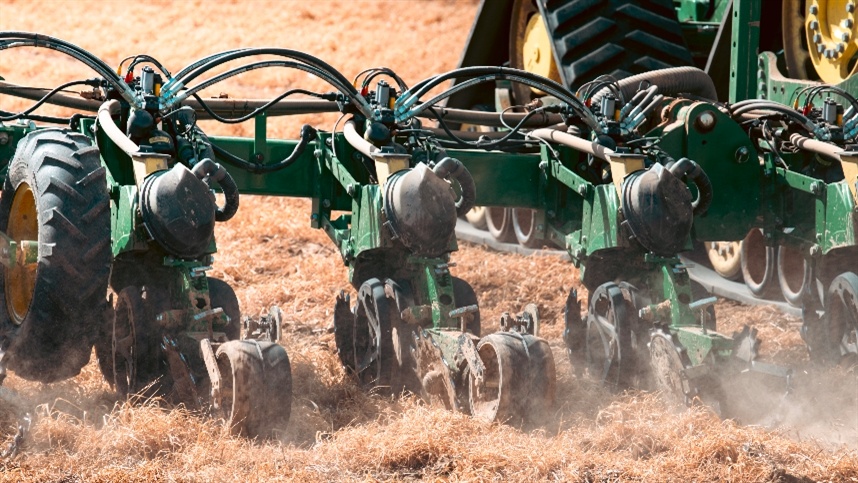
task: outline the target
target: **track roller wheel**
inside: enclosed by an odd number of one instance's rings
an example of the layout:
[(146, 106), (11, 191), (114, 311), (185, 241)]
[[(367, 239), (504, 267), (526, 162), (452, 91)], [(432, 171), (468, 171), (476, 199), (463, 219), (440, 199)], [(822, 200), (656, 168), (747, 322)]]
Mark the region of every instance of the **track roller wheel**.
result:
[(19, 143), (0, 196), (0, 230), (17, 242), (28, 242), (37, 249), (35, 263), (21, 263), (9, 268), (0, 268), (0, 291), (4, 296), (4, 303), (0, 303), (0, 335), (10, 339), (9, 367), (23, 378), (47, 383), (73, 377), (89, 360), (93, 345), (105, 323), (107, 286), (112, 258), (109, 197), (106, 180), (106, 170), (101, 164), (99, 152), (85, 135), (59, 129), (45, 129), (30, 133)]
[(364, 282), (359, 289), (358, 298), (354, 321), (354, 338), (355, 370), (362, 386), (369, 388), (377, 388), (382, 391), (391, 391), (397, 371), (395, 369), (397, 364), (392, 334), (393, 324), (390, 312), (389, 302), (386, 296), (384, 284), (375, 277)]
[(556, 376), (553, 355), (547, 342), (537, 337), (510, 332), (502, 332), (489, 335), (480, 340), (477, 346), (478, 355), (484, 366), (483, 378), (480, 382), (470, 371), (468, 387), (470, 410), (473, 417), (490, 422), (509, 422), (516, 425), (525, 420), (538, 422), (547, 415), (554, 403), (556, 388)]
[(222, 414), (232, 434), (250, 437), (272, 437), (284, 429), (290, 417), (292, 396), (292, 379), (290, 362), (285, 349), (276, 343), (250, 340), (235, 340), (221, 344), (216, 351), (217, 368), (220, 376), (218, 396), (214, 402)]
[(711, 264), (716, 273), (722, 277), (729, 280), (738, 280), (741, 276), (741, 241), (720, 241), (718, 242), (706, 242), (705, 246), (708, 257)]
[(482, 206), (475, 206), (465, 215), (465, 219), (473, 226), (478, 229), (483, 230), (487, 230), (486, 214), (487, 208)]
[(637, 321), (633, 306), (626, 297), (621, 287), (612, 281), (598, 286), (591, 294), (586, 323), (585, 349), (586, 365), (590, 376), (603, 383), (619, 389), (633, 386), (639, 374), (639, 370), (635, 346), (636, 340), (633, 332)]
[(536, 210), (523, 208), (513, 208), (511, 214), (515, 236), (519, 244), (525, 247), (535, 249), (543, 248), (549, 243), (541, 237), (542, 235), (539, 229), (539, 217)]
[(852, 365), (858, 363), (858, 275), (852, 272), (846, 272), (835, 277), (828, 289), (826, 300), (826, 311), (823, 319), (824, 331), (828, 341), (828, 347), (822, 355), (824, 360)]
[(777, 284), (776, 267), (776, 255), (775, 248), (766, 244), (766, 240), (762, 230), (755, 228), (750, 231), (742, 242), (741, 251), (741, 262), (742, 276), (745, 284), (754, 296), (758, 298), (771, 298), (777, 295), (779, 288)]
[(806, 283), (810, 280), (807, 263), (800, 251), (795, 248), (786, 245), (782, 245), (778, 248), (777, 261), (777, 275), (778, 281), (784, 300), (794, 307), (801, 307), (803, 294)]
[(784, 56), (790, 77), (801, 79), (815, 79), (817, 75), (824, 82), (830, 84), (839, 84), (858, 72), (858, 31), (856, 5), (853, 0), (817, 0), (813, 1), (793, 0), (786, 0), (783, 7), (782, 26), (783, 30)]
[(486, 207), (486, 216), (487, 230), (497, 241), (505, 243), (515, 243), (516, 239), (512, 219), (512, 209), (508, 208), (494, 207)]

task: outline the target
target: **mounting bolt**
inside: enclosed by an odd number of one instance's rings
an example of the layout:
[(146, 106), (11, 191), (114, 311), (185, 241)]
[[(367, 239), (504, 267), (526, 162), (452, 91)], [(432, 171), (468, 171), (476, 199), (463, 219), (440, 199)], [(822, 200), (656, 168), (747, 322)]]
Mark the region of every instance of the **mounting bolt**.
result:
[(842, 32), (840, 36), (840, 40), (844, 42), (846, 42), (849, 40), (850, 36), (849, 32)]
[(855, 9), (855, 5), (854, 3), (850, 1), (851, 2), (847, 3), (845, 8), (846, 8), (847, 13), (854, 13)]
[(853, 21), (852, 20), (847, 18), (842, 21), (841, 24), (844, 29), (851, 29), (853, 25)]
[(821, 194), (823, 190), (823, 185), (821, 181), (815, 181), (811, 183), (810, 189), (812, 193), (812, 194), (817, 195)]
[(825, 48), (824, 44), (821, 43), (817, 45), (817, 50), (819, 54), (823, 54), (825, 50)]
[(810, 22), (809, 26), (811, 29), (811, 30), (815, 31), (819, 30), (819, 22), (815, 20)]
[(354, 184), (349, 184), (346, 188), (348, 195), (353, 198), (356, 192), (356, 188)]
[(331, 204), (331, 202), (329, 199), (326, 199), (322, 200), (322, 206), (326, 208), (330, 208)]
[(313, 154), (316, 159), (320, 159), (322, 156), (322, 152), (320, 149), (316, 149)]
[(582, 184), (578, 186), (577, 191), (579, 195), (583, 197), (587, 195), (588, 191), (588, 189), (587, 185)]
[(706, 133), (710, 131), (715, 127), (716, 121), (715, 117), (711, 111), (705, 111), (699, 114), (695, 120), (695, 126), (697, 130), (703, 133)]
[(809, 7), (809, 13), (812, 15), (817, 15), (819, 10), (818, 11), (818, 6), (815, 4), (814, 4)]
[(836, 52), (838, 53), (842, 53), (845, 49), (845, 47), (843, 43), (838, 43), (836, 47)]
[(747, 147), (743, 146), (736, 150), (735, 154), (735, 158), (736, 162), (740, 163), (744, 163), (748, 161), (750, 152)]

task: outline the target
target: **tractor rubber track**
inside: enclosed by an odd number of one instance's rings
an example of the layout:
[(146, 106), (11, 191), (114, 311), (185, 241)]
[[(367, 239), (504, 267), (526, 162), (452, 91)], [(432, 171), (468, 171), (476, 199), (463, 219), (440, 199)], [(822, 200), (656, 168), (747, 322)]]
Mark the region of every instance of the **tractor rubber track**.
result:
[(620, 78), (663, 68), (694, 65), (692, 56), (684, 41), (672, 0), (538, 0), (537, 5), (547, 25), (552, 42), (556, 61), (566, 85), (574, 89), (584, 82), (605, 74)]

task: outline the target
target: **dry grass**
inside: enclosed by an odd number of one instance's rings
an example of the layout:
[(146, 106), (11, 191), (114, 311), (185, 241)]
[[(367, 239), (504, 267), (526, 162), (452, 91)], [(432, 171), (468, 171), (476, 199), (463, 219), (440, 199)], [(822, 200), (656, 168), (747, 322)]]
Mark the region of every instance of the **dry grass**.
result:
[[(752, 309), (728, 302), (717, 304), (721, 326), (727, 333), (748, 322), (760, 330), (765, 358), (797, 367), (797, 396), (755, 427), (720, 420), (701, 408), (673, 413), (656, 396), (637, 393), (615, 394), (573, 375), (562, 349), (562, 305), (569, 290), (578, 285), (576, 269), (552, 257), (524, 258), (465, 245), (454, 257), (454, 274), (471, 282), (480, 296), (485, 330), (493, 330), (502, 311), (519, 311), (527, 302), (538, 302), (558, 366), (558, 406), (548, 426), (526, 430), (482, 423), (425, 405), (409, 397), (392, 400), (361, 392), (339, 367), (329, 327), (336, 291), (347, 288), (346, 271), (325, 234), (309, 229), (309, 202), (302, 200), (244, 196), (238, 217), (218, 228), (219, 253), (213, 274), (235, 286), (244, 313), (264, 313), (270, 305), (279, 305), (287, 316), (283, 340), (293, 362), (295, 393), (290, 426), (281, 441), (261, 443), (231, 438), (217, 421), (154, 401), (133, 404), (117, 401), (92, 363), (75, 379), (47, 386), (9, 376), (0, 395), (0, 430), (9, 442), (24, 411), (35, 415), (32, 430), (18, 456), (1, 462), (0, 481), (299, 481), (428, 479), (432, 480), (713, 481), (858, 481), (858, 375), (845, 369), (821, 370), (809, 363), (796, 329), (797, 321), (768, 308)], [(277, 45), (312, 52), (351, 76), (367, 66), (389, 65), (410, 82), (456, 66), (477, 2), (300, 2), (296, 1), (81, 3), (54, 1), (31, 2), (2, 0), (0, 4), (0, 29), (38, 31), (74, 42), (115, 65), (124, 55), (145, 52), (163, 60), (173, 71), (205, 54), (242, 46)], [(47, 86), (92, 75), (59, 54), (36, 50), (0, 52), (0, 74), (12, 82)], [(235, 97), (271, 97), (288, 85), (323, 89), (315, 80), (288, 71), (271, 71), (233, 81), (220, 88)], [(271, 122), (271, 135), (294, 138), (302, 121), (329, 129), (334, 120), (323, 115)], [(214, 127), (219, 133), (250, 134), (250, 126)], [(0, 99), (0, 109), (13, 110), (28, 105)]]

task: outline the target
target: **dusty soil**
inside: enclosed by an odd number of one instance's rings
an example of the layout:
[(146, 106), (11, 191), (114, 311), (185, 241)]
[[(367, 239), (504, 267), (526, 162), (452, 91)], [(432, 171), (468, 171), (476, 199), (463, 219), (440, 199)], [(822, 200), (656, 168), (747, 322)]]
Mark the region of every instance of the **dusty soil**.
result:
[[(858, 481), (858, 374), (853, 367), (819, 368), (810, 364), (797, 330), (799, 321), (768, 308), (750, 308), (729, 302), (718, 302), (719, 325), (727, 334), (747, 323), (759, 329), (765, 359), (790, 365), (797, 370), (795, 394), (750, 424), (721, 420), (705, 409), (672, 410), (656, 395), (633, 392), (616, 394), (574, 374), (562, 350), (562, 306), (569, 289), (579, 287), (576, 269), (560, 259), (499, 254), (466, 244), (454, 257), (454, 274), (471, 282), (479, 295), (486, 332), (496, 328), (499, 315), (536, 301), (546, 322), (544, 334), (553, 347), (558, 368), (558, 404), (547, 425), (533, 429), (488, 424), (425, 405), (411, 397), (391, 399), (361, 392), (338, 364), (330, 327), (335, 293), (347, 288), (345, 268), (324, 233), (309, 228), (309, 203), (304, 200), (244, 196), (238, 216), (218, 228), (219, 252), (213, 273), (236, 288), (244, 314), (260, 314), (276, 303), (287, 316), (282, 341), (292, 360), (296, 388), (290, 426), (280, 441), (262, 442), (231, 438), (218, 421), (155, 401), (118, 401), (92, 362), (76, 378), (48, 386), (10, 376), (0, 391), (0, 433), (8, 444), (23, 413), (32, 414), (32, 427), (17, 455), (0, 461), (0, 481), (302, 481), (407, 479), (456, 480), (691, 481)], [(84, 3), (46, 0), (39, 2), (1, 0), (0, 29), (34, 31), (59, 37), (84, 47), (114, 66), (126, 55), (148, 53), (174, 71), (204, 55), (236, 47), (273, 45), (309, 51), (351, 76), (368, 67), (390, 66), (410, 83), (455, 67), (477, 7), (476, 1), (322, 2), (261, 1)], [(0, 51), (0, 75), (12, 82), (46, 87), (93, 75), (63, 55), (44, 50)], [(205, 94), (229, 93), (232, 97), (271, 98), (290, 86), (324, 90), (323, 84), (301, 73), (273, 69), (232, 80)], [(270, 135), (293, 138), (304, 121), (329, 130), (337, 117), (311, 116), (270, 122)], [(207, 123), (209, 133), (251, 135), (253, 126), (224, 127)], [(3, 98), (0, 109), (17, 110), (29, 104)], [(767, 401), (760, 389), (755, 386), (749, 394)]]

